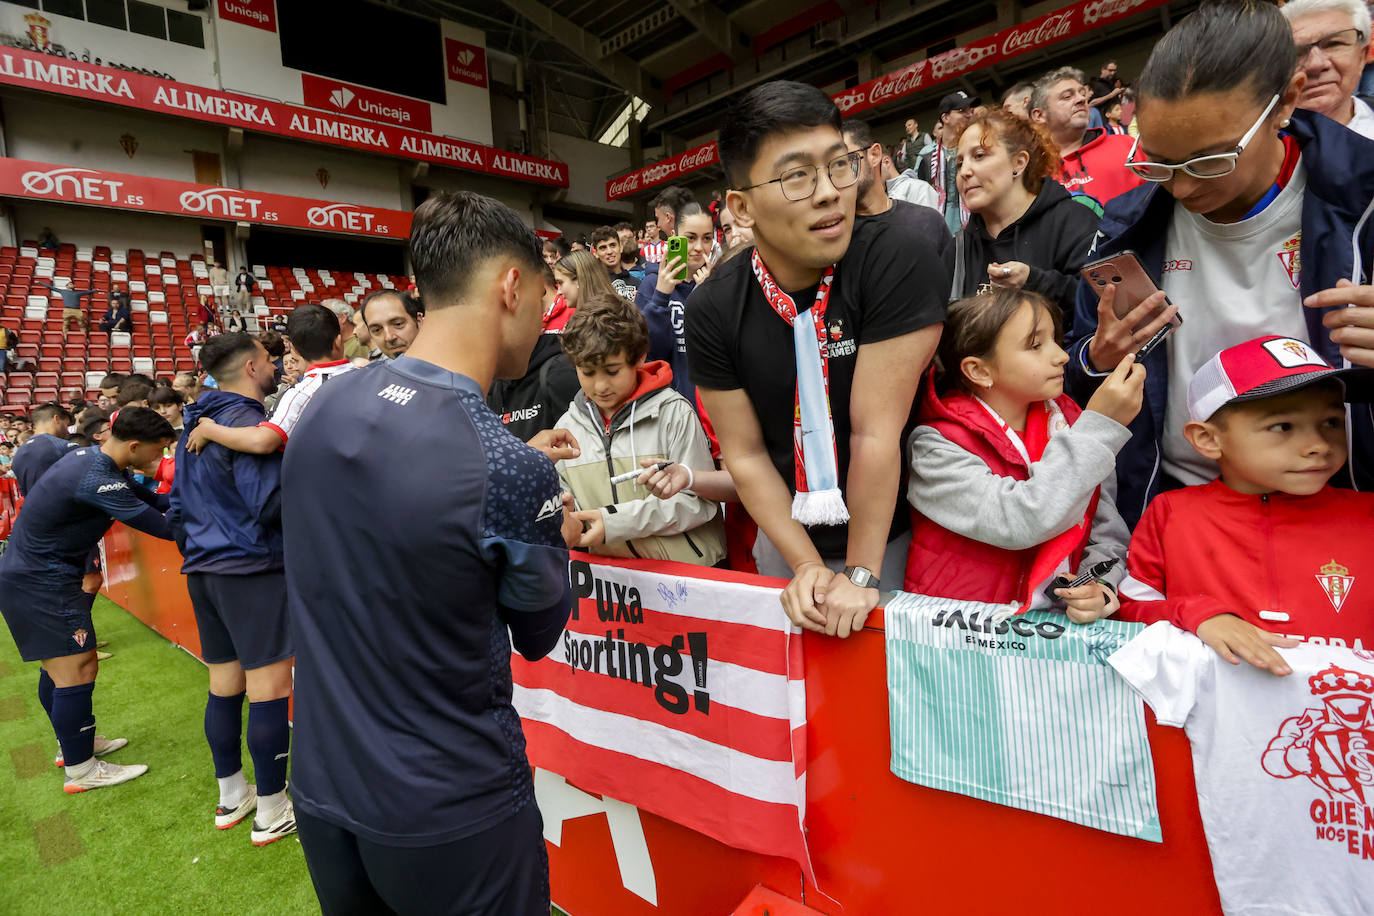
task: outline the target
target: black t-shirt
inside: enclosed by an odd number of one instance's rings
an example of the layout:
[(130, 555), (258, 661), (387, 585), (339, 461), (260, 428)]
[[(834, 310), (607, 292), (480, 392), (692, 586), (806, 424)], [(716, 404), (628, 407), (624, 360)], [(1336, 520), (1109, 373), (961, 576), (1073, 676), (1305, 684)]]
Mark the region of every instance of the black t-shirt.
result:
[(618, 273), (610, 274), (609, 278), (614, 291), (628, 301), (633, 302), (641, 281), (625, 270)]
[(929, 207), (915, 204), (902, 200), (892, 199), (890, 208), (885, 213), (856, 217), (861, 221), (873, 221), (881, 223), (894, 222), (903, 223), (909, 232), (930, 242), (943, 264), (946, 250), (950, 247), (953, 240), (944, 219), (939, 212)]
[[(1091, 99), (1103, 98), (1114, 90), (1115, 86), (1115, 79), (1110, 80), (1100, 77), (1090, 79)], [(1106, 104), (1104, 103), (1097, 103), (1100, 105)]]
[[(945, 269), (930, 242), (915, 234), (904, 221), (863, 219), (856, 222), (851, 245), (836, 270), (826, 316), (829, 333), (829, 385), (841, 488), (847, 490), (852, 384), (859, 346), (908, 334), (944, 320), (948, 282)], [(796, 391), (796, 374), (792, 329), (774, 311), (762, 294), (751, 267), (751, 251), (744, 251), (717, 268), (711, 279), (694, 290), (686, 308), (686, 334), (691, 380), (696, 385), (717, 390), (745, 390), (754, 406), (770, 458), (790, 491), (795, 489), (793, 426)], [(847, 548), (847, 526), (815, 526), (808, 530), (822, 558), (843, 558)], [(816, 286), (790, 293), (799, 308), (809, 309), (815, 300)], [(893, 533), (906, 529), (908, 512), (894, 511)], [(883, 391), (861, 392), (862, 397), (883, 397)]]

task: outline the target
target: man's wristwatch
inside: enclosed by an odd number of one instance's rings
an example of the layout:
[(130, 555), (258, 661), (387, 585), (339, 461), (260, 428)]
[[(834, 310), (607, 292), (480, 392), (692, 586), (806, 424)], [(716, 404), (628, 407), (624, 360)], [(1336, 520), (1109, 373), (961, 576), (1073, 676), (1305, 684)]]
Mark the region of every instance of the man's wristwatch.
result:
[(847, 566), (844, 571), (844, 575), (857, 587), (879, 589), (879, 579), (869, 570), (860, 566)]

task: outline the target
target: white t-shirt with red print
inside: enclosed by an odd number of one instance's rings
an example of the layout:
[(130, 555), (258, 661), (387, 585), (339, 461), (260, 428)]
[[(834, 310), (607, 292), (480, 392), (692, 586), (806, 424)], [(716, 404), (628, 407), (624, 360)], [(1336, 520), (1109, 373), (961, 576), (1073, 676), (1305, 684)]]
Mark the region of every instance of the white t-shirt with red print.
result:
[(1227, 916), (1368, 914), (1374, 905), (1374, 652), (1314, 644), (1279, 650), (1294, 672), (1281, 678), (1246, 664), (1231, 665), (1191, 634), (1162, 621), (1152, 625), (1109, 658), (1110, 663), (1152, 707), (1160, 724), (1184, 727), (1191, 744), (1200, 809), (1222, 904)]

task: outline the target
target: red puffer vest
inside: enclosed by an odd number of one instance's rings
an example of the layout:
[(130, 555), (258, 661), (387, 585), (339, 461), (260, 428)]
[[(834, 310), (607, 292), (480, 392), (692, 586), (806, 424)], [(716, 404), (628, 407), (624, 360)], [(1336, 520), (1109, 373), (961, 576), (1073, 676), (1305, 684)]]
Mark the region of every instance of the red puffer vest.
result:
[[(999, 548), (949, 531), (912, 508), (912, 536), (903, 590), (924, 595), (990, 603), (1020, 602), (1024, 611), (1031, 598), (1029, 590), (1047, 580), (1067, 555), (1071, 569), (1076, 569), (1087, 543), (1097, 499), (1095, 494), (1077, 539), (1056, 538), (1036, 547), (1020, 550)], [(1029, 478), (1029, 467), (988, 412), (969, 393), (955, 392), (940, 400), (928, 379), (917, 423), (937, 430), (944, 438), (984, 461), (993, 474), (1023, 481)], [(1070, 424), (1076, 421), (1082, 410), (1065, 394), (1054, 401)]]

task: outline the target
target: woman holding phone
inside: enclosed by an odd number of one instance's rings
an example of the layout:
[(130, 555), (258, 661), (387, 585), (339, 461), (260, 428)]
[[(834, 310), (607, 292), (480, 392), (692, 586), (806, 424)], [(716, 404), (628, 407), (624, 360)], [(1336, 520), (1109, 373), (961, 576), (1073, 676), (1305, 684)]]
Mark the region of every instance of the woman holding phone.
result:
[(697, 202), (689, 202), (678, 211), (675, 238), (685, 238), (686, 257), (674, 249), (674, 239), (666, 244), (663, 262), (648, 264), (634, 301), (648, 323), (650, 335), (648, 359), (668, 361), (673, 373), (672, 386), (692, 403), (696, 403), (694, 386), (688, 380), (684, 320), (687, 298), (700, 282), (704, 282), (710, 271), (708, 263), (715, 241), (714, 225), (709, 214)]
[(972, 297), (990, 286), (1038, 293), (1055, 303), (1064, 318), (1072, 318), (1080, 270), (1099, 223), (1099, 210), (1076, 200), (1050, 176), (1059, 168), (1059, 156), (1049, 138), (1029, 122), (1000, 109), (978, 109), (959, 138), (956, 159), (956, 186), (971, 218), (944, 253), (952, 279), (951, 301)]
[[(1374, 143), (1321, 116), (1295, 108), (1307, 76), (1298, 70), (1291, 29), (1277, 8), (1259, 0), (1224, 0), (1206, 4), (1185, 18), (1156, 45), (1137, 84), (1139, 136), (1127, 166), (1148, 182), (1109, 203), (1090, 257), (1133, 254), (1159, 290), (1140, 302), (1115, 302), (1124, 292), (1113, 285), (1080, 284), (1066, 383), (1075, 400), (1082, 404), (1125, 355), (1136, 352), (1182, 309), (1183, 322), (1166, 342), (1147, 355), (1146, 407), (1131, 425), (1132, 440), (1118, 456), (1119, 509), (1133, 527), (1156, 492), (1213, 480), (1218, 470), (1183, 440), (1187, 387), (1195, 372), (1217, 351), (1267, 333), (1306, 340), (1333, 365), (1368, 355), (1361, 334), (1373, 335), (1374, 293), (1367, 275), (1374, 251)], [(1361, 404), (1352, 410), (1350, 465), (1332, 483), (1374, 487), (1374, 417)]]

